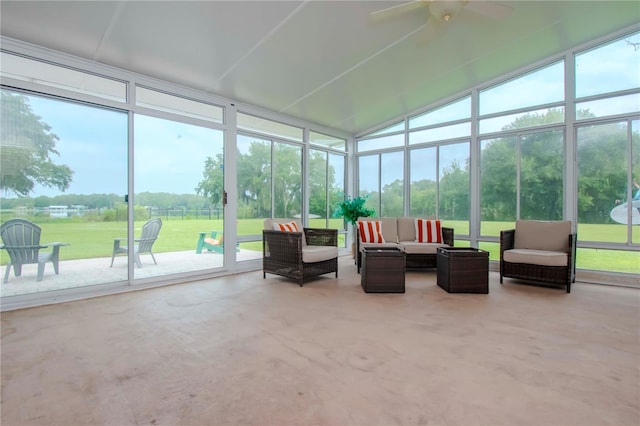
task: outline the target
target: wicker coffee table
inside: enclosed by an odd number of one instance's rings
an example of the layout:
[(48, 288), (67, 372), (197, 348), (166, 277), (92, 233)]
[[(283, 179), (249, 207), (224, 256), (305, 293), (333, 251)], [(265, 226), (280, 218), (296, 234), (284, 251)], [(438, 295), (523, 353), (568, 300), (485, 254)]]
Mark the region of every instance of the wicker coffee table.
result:
[(402, 250), (395, 248), (383, 248), (377, 249), (365, 248), (362, 253), (361, 280), (361, 286), (366, 293), (405, 293), (405, 254)]
[(452, 293), (489, 293), (488, 279), (489, 252), (475, 248), (461, 247), (437, 248), (437, 284), (446, 291)]

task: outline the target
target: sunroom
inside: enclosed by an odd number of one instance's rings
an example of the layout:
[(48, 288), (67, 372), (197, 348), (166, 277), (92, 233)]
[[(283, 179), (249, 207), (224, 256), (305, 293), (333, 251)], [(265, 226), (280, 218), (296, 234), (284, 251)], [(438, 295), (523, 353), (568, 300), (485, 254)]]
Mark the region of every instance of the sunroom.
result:
[[(640, 213), (629, 207), (640, 186), (640, 16), (635, 2), (460, 2), (461, 8), (444, 20), (423, 4), (397, 8), (398, 2), (51, 2), (1, 2), (2, 170), (1, 223), (19, 217), (39, 225), (42, 243), (61, 242), (58, 275), (49, 263), (40, 282), (34, 265), (26, 265), (19, 277), (11, 270), (1, 288), (2, 310), (214, 277), (262, 268), (262, 222), (268, 218), (299, 218), (309, 226), (339, 229), (342, 255), (351, 256), (351, 226), (334, 214), (336, 204), (348, 196), (362, 195), (379, 216), (434, 216), (455, 229), (456, 245), (484, 248), (497, 261), (499, 232), (520, 219), (571, 220), (578, 236), (577, 281), (638, 287), (640, 268)], [(134, 248), (145, 224), (156, 217), (163, 222), (151, 253), (141, 253), (138, 266), (134, 249), (114, 258), (116, 239)], [(4, 249), (0, 255), (3, 278), (9, 261)], [(205, 239), (218, 242), (213, 246), (202, 245)]]

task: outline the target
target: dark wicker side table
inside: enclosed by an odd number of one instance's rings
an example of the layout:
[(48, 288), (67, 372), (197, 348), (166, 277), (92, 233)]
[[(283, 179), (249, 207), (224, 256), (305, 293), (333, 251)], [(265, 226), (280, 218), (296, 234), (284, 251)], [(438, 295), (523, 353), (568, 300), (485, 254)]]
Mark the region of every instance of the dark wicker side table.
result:
[(489, 293), (488, 278), (489, 252), (475, 248), (461, 247), (437, 248), (437, 285), (450, 293)]
[(366, 293), (405, 293), (405, 254), (402, 250), (395, 248), (383, 248), (377, 249), (365, 248), (362, 253), (361, 280), (361, 286)]

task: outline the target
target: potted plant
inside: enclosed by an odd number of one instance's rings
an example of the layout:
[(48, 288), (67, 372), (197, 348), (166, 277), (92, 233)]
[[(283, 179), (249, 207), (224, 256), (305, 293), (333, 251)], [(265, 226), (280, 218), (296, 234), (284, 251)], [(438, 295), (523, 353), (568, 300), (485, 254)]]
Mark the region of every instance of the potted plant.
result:
[[(337, 204), (336, 210), (334, 212), (334, 217), (342, 217), (353, 226), (355, 235), (356, 230), (355, 226), (359, 217), (369, 217), (375, 215), (375, 210), (369, 208), (365, 206), (366, 201), (366, 197), (347, 197), (345, 200)], [(355, 238), (352, 243), (352, 253), (355, 257)]]

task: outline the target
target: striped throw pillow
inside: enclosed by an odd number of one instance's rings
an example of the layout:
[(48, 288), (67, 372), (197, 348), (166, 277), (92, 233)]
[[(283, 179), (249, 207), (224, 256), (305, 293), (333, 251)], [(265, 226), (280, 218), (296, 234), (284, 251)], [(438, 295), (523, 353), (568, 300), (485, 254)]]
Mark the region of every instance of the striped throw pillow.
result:
[(427, 243), (443, 243), (441, 224), (440, 220), (415, 219), (415, 223), (416, 237), (416, 242)]
[(384, 243), (385, 241), (382, 234), (382, 223), (379, 221), (362, 221), (358, 222), (360, 238), (363, 243)]
[(282, 223), (275, 223), (273, 224), (274, 230), (277, 230), (285, 232), (300, 232), (297, 225), (293, 220), (292, 222)]

